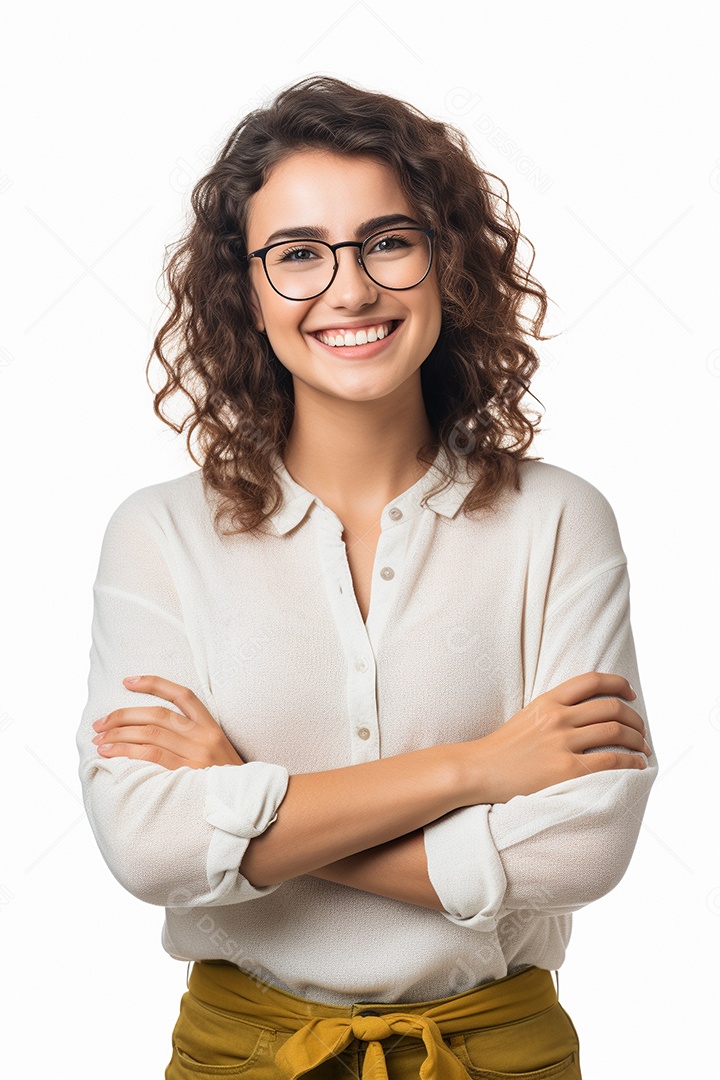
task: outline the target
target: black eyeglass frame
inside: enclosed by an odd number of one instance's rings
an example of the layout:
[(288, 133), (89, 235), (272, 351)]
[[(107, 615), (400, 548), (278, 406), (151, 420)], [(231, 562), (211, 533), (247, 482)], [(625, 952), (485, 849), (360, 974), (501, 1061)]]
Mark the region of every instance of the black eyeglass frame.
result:
[[(369, 278), (381, 288), (393, 291), (405, 291), (422, 283), (429, 273), (433, 263), (435, 230), (433, 228), (416, 226), (398, 226), (396, 230), (421, 232), (428, 236), (430, 248), (430, 256), (427, 268), (422, 278), (412, 285), (398, 288), (383, 285), (370, 274), (364, 261), (363, 250), (366, 244), (380, 236), (393, 233), (393, 228), (386, 228), (372, 234), (363, 241), (348, 241), (331, 244), (324, 241), (305, 238), (290, 239), (276, 242), (243, 256), (248, 262), (253, 258), (261, 258), (268, 282), (276, 293), (286, 299), (302, 302), (318, 297), (331, 287), (336, 277), (339, 267), (336, 251), (344, 247), (355, 247), (359, 248), (358, 261)], [(286, 296), (272, 282), (266, 263), (267, 253), (274, 248), (291, 244), (299, 244), (304, 241), (321, 244), (331, 251), (335, 263), (331, 279), (325, 288), (312, 296), (299, 298)]]

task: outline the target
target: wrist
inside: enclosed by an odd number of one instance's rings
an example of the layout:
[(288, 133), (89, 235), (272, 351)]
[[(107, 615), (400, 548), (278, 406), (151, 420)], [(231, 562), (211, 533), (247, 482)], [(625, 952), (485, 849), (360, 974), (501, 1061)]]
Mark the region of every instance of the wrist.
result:
[(478, 798), (480, 765), (478, 760), (477, 745), (480, 740), (469, 740), (447, 745), (446, 774), (447, 778), (448, 802), (447, 811), (489, 800)]

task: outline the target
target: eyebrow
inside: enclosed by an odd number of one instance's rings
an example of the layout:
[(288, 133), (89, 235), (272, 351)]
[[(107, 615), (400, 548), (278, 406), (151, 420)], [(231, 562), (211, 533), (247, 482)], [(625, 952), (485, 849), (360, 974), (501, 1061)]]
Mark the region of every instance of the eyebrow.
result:
[[(359, 239), (362, 235), (368, 235), (389, 226), (404, 224), (421, 225), (415, 219), (403, 214), (390, 214), (370, 219), (360, 224), (356, 230), (355, 236)], [(328, 230), (322, 227), (314, 226), (294, 226), (280, 229), (272, 233), (267, 239), (264, 246), (271, 244), (277, 240), (299, 237), (307, 239), (328, 240)]]

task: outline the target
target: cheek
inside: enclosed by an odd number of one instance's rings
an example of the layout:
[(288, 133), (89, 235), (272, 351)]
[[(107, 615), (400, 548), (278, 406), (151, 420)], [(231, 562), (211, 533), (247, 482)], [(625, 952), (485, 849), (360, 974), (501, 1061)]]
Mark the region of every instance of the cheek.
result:
[(277, 298), (279, 303), (269, 299), (263, 302), (263, 310), (266, 333), (274, 352), (282, 362), (298, 354), (298, 347), (303, 339), (303, 334), (300, 328), (305, 316), (302, 305), (298, 304), (298, 310), (290, 309), (282, 302), (281, 298)]

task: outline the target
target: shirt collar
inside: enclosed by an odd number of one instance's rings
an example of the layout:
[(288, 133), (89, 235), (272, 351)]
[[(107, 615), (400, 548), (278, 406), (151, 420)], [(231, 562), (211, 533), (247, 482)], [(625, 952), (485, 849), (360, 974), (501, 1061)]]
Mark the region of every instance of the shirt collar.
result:
[[(429, 498), (426, 506), (421, 506), (422, 496), (444, 478), (437, 464), (449, 462), (449, 455), (444, 447), (440, 446), (432, 465), (417, 482), (386, 506), (383, 515), (383, 522), (389, 509), (396, 508), (402, 511), (401, 521), (424, 509), (449, 518), (453, 518), (475, 482), (468, 474), (465, 459), (459, 456), (455, 458), (458, 464), (458, 478), (444, 489)], [(283, 499), (281, 506), (269, 519), (279, 535), (285, 535), (302, 521), (313, 503), (326, 507), (319, 498), (301, 485), (291, 476), (279, 454), (274, 454), (273, 466), (282, 489)], [(387, 524), (396, 524), (391, 518)]]

